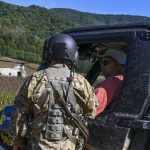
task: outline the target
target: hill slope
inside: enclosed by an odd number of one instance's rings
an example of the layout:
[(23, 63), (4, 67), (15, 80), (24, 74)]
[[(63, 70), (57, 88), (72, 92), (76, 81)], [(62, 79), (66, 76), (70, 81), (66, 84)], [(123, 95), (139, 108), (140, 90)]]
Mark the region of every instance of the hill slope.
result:
[(58, 13), (56, 14), (62, 15), (67, 18), (69, 19), (67, 20), (74, 22), (79, 25), (82, 26), (99, 25), (112, 24), (119, 23), (123, 23), (144, 21), (150, 21), (150, 19), (149, 17), (141, 16), (124, 15), (120, 15), (106, 14), (107, 15), (102, 14), (98, 14), (82, 12), (70, 9), (66, 9), (57, 8), (53, 9), (50, 9), (51, 12)]
[(88, 13), (78, 11), (69, 9), (61, 9), (57, 8), (53, 9), (48, 9), (41, 7), (33, 5), (28, 7), (23, 7), (10, 4), (6, 3), (0, 1), (0, 55), (7, 56), (24, 60), (38, 62), (40, 61), (41, 52), (43, 44), (44, 39), (51, 35), (62, 31), (63, 30), (74, 27), (94, 25), (120, 23), (126, 22), (145, 21), (149, 21), (150, 19), (149, 17), (136, 16), (124, 15), (104, 15)]

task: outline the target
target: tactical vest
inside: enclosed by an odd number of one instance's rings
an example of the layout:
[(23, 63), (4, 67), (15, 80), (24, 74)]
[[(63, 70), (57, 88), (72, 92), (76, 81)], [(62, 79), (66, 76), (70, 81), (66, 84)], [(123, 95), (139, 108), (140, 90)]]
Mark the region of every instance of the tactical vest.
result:
[(49, 68), (44, 71), (46, 72), (48, 79), (48, 81), (46, 85), (46, 89), (44, 89), (48, 92), (49, 96), (48, 110), (46, 123), (45, 134), (45, 139), (58, 141), (62, 140), (64, 132), (64, 124), (66, 124), (67, 117), (66, 113), (63, 108), (60, 99), (59, 94), (63, 96), (63, 97), (66, 102), (67, 106), (70, 111), (74, 113), (79, 114), (81, 113), (81, 109), (77, 102), (74, 94), (73, 91), (72, 83), (70, 81), (70, 70), (65, 68), (59, 68), (61, 69), (55, 68)]

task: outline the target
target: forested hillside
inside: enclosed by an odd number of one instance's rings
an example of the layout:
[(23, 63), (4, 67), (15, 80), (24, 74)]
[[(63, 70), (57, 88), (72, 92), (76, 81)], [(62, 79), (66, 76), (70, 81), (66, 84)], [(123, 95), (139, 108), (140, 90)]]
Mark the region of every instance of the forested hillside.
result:
[(150, 21), (149, 17), (138, 16), (122, 15), (104, 15), (88, 13), (78, 11), (69, 9), (62, 9), (58, 8), (52, 9), (48, 9), (41, 7), (33, 5), (28, 7), (23, 7), (10, 4), (6, 3), (0, 1), (0, 56), (7, 56), (25, 60), (30, 61), (39, 62), (40, 60), (41, 53), (43, 42), (45, 38), (51, 35), (59, 32), (66, 29), (74, 27), (94, 25), (109, 24), (128, 22), (143, 21)]

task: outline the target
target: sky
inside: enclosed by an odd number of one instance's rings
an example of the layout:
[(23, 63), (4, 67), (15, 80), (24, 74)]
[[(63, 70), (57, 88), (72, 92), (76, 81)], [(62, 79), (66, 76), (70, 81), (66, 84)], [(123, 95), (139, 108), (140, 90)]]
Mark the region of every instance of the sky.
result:
[(85, 12), (100, 14), (121, 14), (132, 15), (149, 16), (150, 18), (150, 0), (1, 0), (8, 3), (19, 5), (22, 6), (38, 5), (39, 6), (49, 8), (47, 9), (54, 8), (68, 8), (77, 10)]

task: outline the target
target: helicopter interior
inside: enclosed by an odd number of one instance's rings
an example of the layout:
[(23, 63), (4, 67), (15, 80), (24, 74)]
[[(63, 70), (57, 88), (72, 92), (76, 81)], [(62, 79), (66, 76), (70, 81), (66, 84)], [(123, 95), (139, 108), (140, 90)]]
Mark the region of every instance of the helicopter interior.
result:
[(90, 83), (92, 85), (94, 84), (98, 77), (101, 73), (99, 57), (99, 55), (104, 54), (104, 52), (108, 50), (109, 49), (114, 49), (118, 51), (122, 51), (126, 53), (127, 53), (127, 48), (128, 50), (129, 43), (122, 41), (108, 41), (110, 42), (106, 41), (108, 42), (98, 42), (88, 43), (84, 43), (78, 44), (79, 48), (80, 58), (82, 60), (88, 59), (89, 61), (89, 63), (93, 64), (89, 66), (91, 66), (89, 70), (88, 68), (87, 74), (85, 76), (86, 78)]

